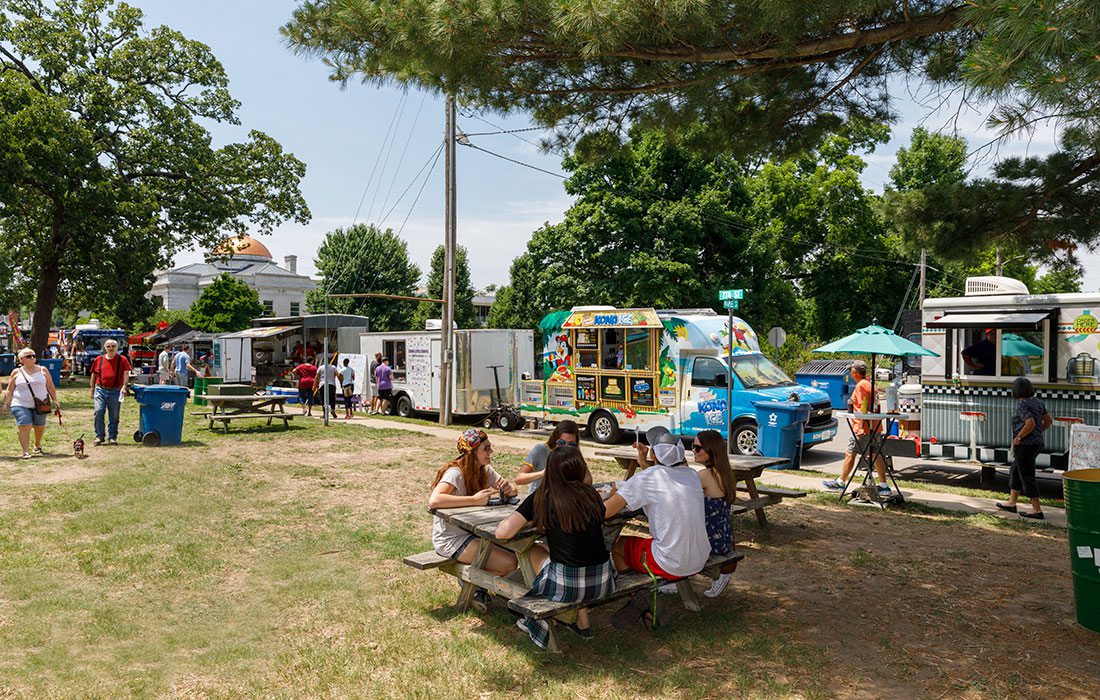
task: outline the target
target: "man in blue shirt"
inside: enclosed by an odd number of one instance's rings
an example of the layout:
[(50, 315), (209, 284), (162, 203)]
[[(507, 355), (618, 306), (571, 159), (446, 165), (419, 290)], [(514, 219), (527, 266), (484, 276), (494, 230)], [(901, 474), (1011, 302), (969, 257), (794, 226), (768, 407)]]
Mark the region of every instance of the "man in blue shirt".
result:
[(198, 370), (190, 363), (191, 358), (183, 346), (177, 346), (174, 358), (173, 370), (171, 383), (180, 386), (185, 387), (189, 387), (189, 370), (198, 374)]

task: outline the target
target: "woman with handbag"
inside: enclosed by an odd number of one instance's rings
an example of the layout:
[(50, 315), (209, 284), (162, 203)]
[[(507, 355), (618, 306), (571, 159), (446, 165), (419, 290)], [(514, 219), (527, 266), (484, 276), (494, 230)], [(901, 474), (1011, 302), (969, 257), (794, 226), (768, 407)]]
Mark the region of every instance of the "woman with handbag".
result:
[[(41, 443), (48, 416), (60, 408), (52, 378), (46, 369), (37, 365), (35, 351), (29, 348), (24, 348), (17, 353), (18, 367), (11, 373), (0, 411), (1, 416), (10, 410), (16, 420), (20, 443), (23, 451), (22, 458), (26, 459), (43, 454)], [(34, 430), (34, 443), (33, 454), (30, 448), (30, 435), (32, 426)]]

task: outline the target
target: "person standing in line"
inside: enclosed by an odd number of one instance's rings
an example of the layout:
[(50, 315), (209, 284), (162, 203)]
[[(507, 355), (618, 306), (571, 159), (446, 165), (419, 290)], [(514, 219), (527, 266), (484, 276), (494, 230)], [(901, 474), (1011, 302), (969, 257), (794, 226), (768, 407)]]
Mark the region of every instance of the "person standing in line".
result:
[[(107, 340), (103, 345), (104, 353), (94, 360), (91, 370), (91, 395), (94, 405), (94, 427), (96, 438), (92, 445), (117, 445), (121, 397), (129, 378), (132, 368), (128, 358), (118, 353), (118, 345), (116, 340)], [(104, 418), (105, 412), (107, 416), (106, 428)]]
[[(995, 503), (999, 509), (1010, 512), (1017, 512), (1021, 517), (1033, 519), (1045, 519), (1040, 502), (1040, 495), (1035, 476), (1035, 461), (1045, 444), (1043, 433), (1052, 423), (1052, 419), (1042, 400), (1035, 396), (1035, 390), (1031, 382), (1025, 377), (1017, 377), (1013, 384), (1012, 395), (1017, 401), (1016, 410), (1011, 420), (1013, 439), (1014, 458), (1010, 470), (1010, 495), (1008, 501)], [(1030, 499), (1032, 512), (1017, 511), (1017, 502), (1021, 492)]]
[(165, 346), (159, 354), (157, 362), (157, 369), (158, 383), (162, 385), (166, 385), (171, 383), (172, 372), (173, 368), (173, 355), (169, 346)]
[(376, 372), (377, 367), (382, 364), (382, 353), (376, 352), (374, 358), (369, 367), (368, 371), (371, 394), (368, 416), (379, 412), (380, 402), (377, 385)]
[(195, 372), (197, 376), (199, 372), (191, 363), (191, 359), (184, 346), (177, 346), (173, 361), (172, 383), (185, 388), (189, 387), (189, 372)]
[(333, 420), (338, 417), (335, 406), (337, 383), (337, 374), (336, 367), (327, 360), (327, 358), (322, 358), (318, 363), (318, 379), (320, 396), (324, 409), (325, 404), (331, 412)]
[(379, 400), (379, 409), (376, 413), (383, 414), (388, 414), (392, 397), (393, 381), (392, 383), (393, 371), (390, 365), (390, 359), (387, 357), (383, 357), (380, 364), (375, 370), (375, 375)]
[(314, 403), (314, 392), (316, 380), (317, 369), (313, 362), (313, 358), (308, 358), (293, 368), (292, 372), (298, 379), (299, 403), (302, 409), (302, 414), (312, 416), (312, 410)]
[[(53, 412), (59, 412), (60, 406), (51, 376), (46, 369), (36, 364), (36, 353), (30, 348), (24, 348), (17, 353), (18, 367), (13, 370), (9, 379), (0, 411), (0, 415), (4, 415), (10, 410), (16, 421), (23, 459), (29, 459), (33, 456), (40, 456), (44, 454), (41, 444), (49, 412), (39, 412), (37, 403), (48, 398), (52, 403)], [(30, 435), (33, 426), (34, 446), (32, 454), (30, 446)]]
[(346, 357), (343, 361), (343, 365), (339, 372), (341, 381), (341, 386), (345, 409), (345, 421), (353, 418), (352, 401), (354, 393), (354, 387), (355, 373), (354, 369), (350, 367), (350, 359)]

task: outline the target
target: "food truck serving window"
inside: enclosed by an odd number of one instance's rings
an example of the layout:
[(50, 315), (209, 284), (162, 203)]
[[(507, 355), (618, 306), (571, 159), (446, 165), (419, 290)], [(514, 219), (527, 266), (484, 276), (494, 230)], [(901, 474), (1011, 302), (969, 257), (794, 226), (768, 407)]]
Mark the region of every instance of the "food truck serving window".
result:
[(999, 330), (991, 329), (959, 329), (959, 367), (963, 374), (970, 376), (1003, 377), (1027, 376), (1032, 377), (1043, 377), (1046, 366), (1045, 330)]
[(394, 378), (404, 380), (406, 372), (406, 342), (403, 340), (385, 340), (383, 343), (383, 355), (389, 358), (391, 367), (394, 372)]
[(601, 330), (601, 369), (608, 370), (623, 370), (625, 354), (625, 330), (616, 328)]
[(653, 334), (649, 329), (626, 331), (625, 369), (629, 371), (651, 371), (652, 356), (651, 345)]

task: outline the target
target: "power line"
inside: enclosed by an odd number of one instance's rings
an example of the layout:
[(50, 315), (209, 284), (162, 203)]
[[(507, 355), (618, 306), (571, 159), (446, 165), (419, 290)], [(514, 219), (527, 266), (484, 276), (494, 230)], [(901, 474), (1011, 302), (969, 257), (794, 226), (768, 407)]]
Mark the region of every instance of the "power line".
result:
[(403, 117), (405, 106), (407, 102), (407, 93), (403, 93), (400, 102), (400, 116), (397, 122), (397, 127), (393, 131), (392, 138), (389, 138), (389, 144), (382, 166), (382, 170), (376, 183), (375, 188), (370, 207), (368, 210), (367, 220), (371, 221), (376, 200), (380, 191), (382, 181), (385, 175), (392, 152), (400, 127), (401, 117)]
[(445, 144), (440, 144), (434, 153), (430, 154), (425, 162), (413, 177), (408, 185), (379, 222), (379, 227), (384, 224), (392, 213), (419, 179), (422, 172), (429, 164), (433, 162), (433, 158), (438, 158), (438, 154), (443, 148)]
[(388, 202), (398, 175), (400, 171), (400, 164), (404, 163), (410, 142), (418, 122), (425, 102), (428, 94), (425, 90), (423, 95), (401, 153), (398, 160), (399, 164), (395, 172), (385, 196), (383, 200), (383, 206)]
[(439, 157), (442, 153), (443, 149), (441, 146), (437, 151), (431, 167), (424, 180), (411, 206), (409, 211), (404, 220), (398, 232), (398, 236), (400, 236), (404, 229), (423, 192), (426, 185), (434, 171), (435, 167), (438, 162)]
[(568, 176), (553, 172), (494, 152), (476, 145), (472, 143), (459, 141), (461, 145), (480, 151), (509, 162), (565, 180)]

